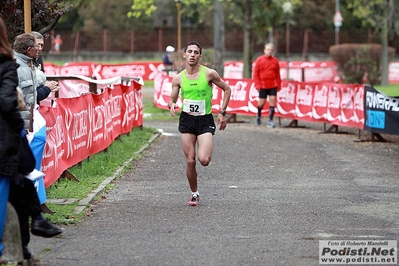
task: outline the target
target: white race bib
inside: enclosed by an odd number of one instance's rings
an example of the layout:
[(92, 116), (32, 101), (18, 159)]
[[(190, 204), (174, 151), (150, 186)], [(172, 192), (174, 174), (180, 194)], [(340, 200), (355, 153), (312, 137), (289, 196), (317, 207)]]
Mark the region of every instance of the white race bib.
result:
[(206, 109), (205, 104), (205, 100), (193, 100), (185, 99), (183, 102), (183, 111), (191, 115), (197, 116), (201, 115), (205, 115), (205, 111)]

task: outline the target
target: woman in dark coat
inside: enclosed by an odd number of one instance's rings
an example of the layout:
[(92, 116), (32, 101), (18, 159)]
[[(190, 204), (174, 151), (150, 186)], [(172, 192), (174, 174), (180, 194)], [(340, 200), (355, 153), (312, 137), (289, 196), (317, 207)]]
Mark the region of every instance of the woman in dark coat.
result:
[(3, 245), (2, 240), (5, 222), (7, 205), (9, 192), (9, 184), (10, 178), (17, 175), (18, 167), (18, 151), (21, 138), (21, 134), (24, 124), (18, 108), (18, 98), (16, 88), (18, 84), (17, 66), (13, 58), (13, 52), (7, 38), (7, 32), (4, 22), (0, 17), (0, 265), (8, 262), (2, 257)]

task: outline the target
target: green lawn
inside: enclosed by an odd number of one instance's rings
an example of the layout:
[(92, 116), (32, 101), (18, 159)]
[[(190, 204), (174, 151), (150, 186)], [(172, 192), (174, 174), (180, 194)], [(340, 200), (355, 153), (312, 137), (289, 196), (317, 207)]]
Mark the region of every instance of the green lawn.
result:
[(379, 86), (375, 85), (374, 88), (382, 92), (388, 96), (391, 97), (399, 97), (399, 84), (391, 84), (387, 86)]

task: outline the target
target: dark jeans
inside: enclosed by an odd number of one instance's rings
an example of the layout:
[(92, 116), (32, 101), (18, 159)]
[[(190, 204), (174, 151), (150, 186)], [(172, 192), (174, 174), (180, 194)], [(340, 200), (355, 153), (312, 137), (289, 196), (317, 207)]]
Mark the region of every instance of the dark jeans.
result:
[(10, 179), (10, 187), (9, 202), (13, 205), (18, 215), (20, 225), (22, 242), (23, 246), (28, 246), (30, 239), (29, 220), (29, 216), (35, 217), (42, 212), (41, 205), (35, 188), (33, 182), (21, 175)]

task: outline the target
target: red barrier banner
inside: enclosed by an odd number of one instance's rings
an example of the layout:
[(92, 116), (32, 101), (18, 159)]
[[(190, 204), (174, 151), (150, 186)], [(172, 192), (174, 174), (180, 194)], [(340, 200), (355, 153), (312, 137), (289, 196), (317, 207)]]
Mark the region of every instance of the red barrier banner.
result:
[(319, 82), (315, 83), (301, 82), (283, 81), (282, 89), (277, 93), (277, 107), (278, 111), (276, 112), (278, 116), (298, 120), (314, 122), (323, 122), (330, 123), (334, 125), (353, 127), (363, 129), (364, 125), (363, 97), (364, 93), (364, 86), (353, 84), (339, 84)]
[(88, 93), (76, 98), (57, 98), (54, 107), (40, 106), (40, 112), (46, 120), (47, 126), (47, 137), (45, 149), (43, 157), (42, 170), (45, 174), (45, 186), (47, 187), (54, 183), (65, 170), (90, 156), (103, 150), (109, 146), (119, 135), (130, 132), (132, 128), (143, 124), (142, 99), (141, 85), (133, 82), (128, 86), (122, 85), (114, 85), (113, 88), (105, 88), (101, 94)]
[(389, 83), (399, 83), (399, 62), (393, 62), (389, 64), (389, 72), (388, 77)]
[(45, 74), (48, 75), (58, 75), (59, 69), (61, 67), (52, 63), (49, 63), (45, 62), (43, 68), (44, 66)]
[(164, 68), (162, 62), (136, 62), (121, 64), (102, 64), (90, 62), (69, 62), (61, 66), (57, 66), (53, 64), (49, 63), (44, 63), (45, 71), (46, 75), (70, 76), (77, 75), (85, 76), (99, 80), (103, 79), (112, 78), (117, 76), (132, 77), (140, 77), (144, 80), (153, 80), (155, 76), (156, 72), (160, 71)]
[[(313, 62), (293, 61), (288, 63), (284, 61), (279, 61), (281, 79), (285, 79), (297, 81), (302, 81), (311, 82), (318, 81), (331, 82), (335, 82), (339, 81), (339, 77), (334, 62)], [(224, 78), (242, 79), (243, 66), (243, 62), (226, 62), (224, 65)]]
[[(353, 127), (363, 129), (364, 125), (363, 97), (364, 93), (364, 85), (340, 84), (320, 82), (301, 82), (282, 80), (282, 87), (277, 96), (276, 116), (298, 120), (314, 122), (325, 122), (335, 125)], [(255, 87), (252, 79), (223, 79), (232, 89), (231, 96), (227, 110), (228, 114), (235, 114), (251, 116), (256, 116), (259, 94)], [(166, 76), (164, 73), (160, 72), (154, 81), (154, 105), (159, 108), (167, 109), (167, 105), (170, 98), (172, 77)], [(222, 91), (214, 87), (214, 93), (212, 103), (212, 109), (213, 113), (218, 113), (223, 96)], [(262, 112), (266, 117), (269, 113), (268, 104), (265, 104)], [(181, 106), (181, 98), (179, 97), (176, 105)]]
[[(117, 76), (134, 77), (141, 77), (146, 81), (155, 79), (156, 72), (164, 70), (163, 62), (136, 62), (121, 64), (101, 64), (90, 62), (69, 62), (61, 66), (57, 66), (51, 63), (44, 63), (45, 71), (46, 75), (58, 75), (62, 76), (75, 75), (81, 75), (98, 79), (104, 79)], [(288, 63), (284, 61), (279, 61), (281, 79), (303, 82), (319, 82), (319, 81), (335, 83), (339, 82), (340, 78), (336, 70), (336, 66), (335, 62), (329, 61), (319, 61), (315, 62), (301, 61), (293, 61)], [(238, 61), (228, 61), (224, 63), (224, 78), (239, 79), (243, 79), (243, 63)], [(393, 62), (389, 64), (389, 83), (399, 83), (399, 62)]]
[[(312, 62), (302, 61), (293, 61), (288, 63), (284, 61), (279, 61), (281, 79), (284, 79), (302, 82), (317, 82), (321, 81), (326, 82), (336, 83), (340, 82), (341, 78), (336, 70), (336, 66), (335, 62), (329, 61)], [(243, 71), (243, 63), (241, 62), (229, 61), (224, 63), (224, 78), (230, 78), (241, 79)], [(399, 62), (393, 62), (389, 64), (389, 74), (388, 79), (390, 83), (399, 83)]]

